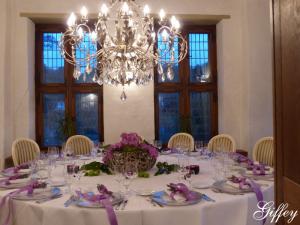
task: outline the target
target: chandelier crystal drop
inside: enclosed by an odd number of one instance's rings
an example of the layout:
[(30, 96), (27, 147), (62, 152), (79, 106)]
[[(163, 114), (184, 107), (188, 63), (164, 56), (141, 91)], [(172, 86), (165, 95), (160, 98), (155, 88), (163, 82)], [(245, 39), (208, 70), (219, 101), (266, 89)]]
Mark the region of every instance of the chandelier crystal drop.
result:
[[(171, 80), (174, 79), (174, 73), (173, 66), (183, 60), (187, 54), (187, 43), (179, 31), (180, 27), (179, 22), (174, 15), (169, 19), (166, 18), (166, 14), (164, 10), (160, 10), (158, 20), (159, 27), (156, 33), (154, 29), (154, 19), (150, 14), (150, 9), (148, 5), (145, 5), (143, 10), (134, 0), (113, 0), (109, 5), (103, 4), (100, 8), (97, 21), (93, 24), (89, 23), (88, 16), (88, 11), (86, 7), (82, 7), (80, 11), (80, 19), (77, 19), (77, 14), (71, 13), (67, 21), (68, 28), (62, 36), (60, 44), (61, 52), (66, 61), (74, 66), (73, 78), (78, 79), (83, 76), (84, 81), (87, 76), (92, 76), (92, 80), (100, 85), (106, 84), (115, 86), (122, 85), (123, 89), (121, 96), (121, 100), (125, 101), (127, 97), (123, 86), (134, 83), (139, 86), (148, 84), (153, 78), (155, 67), (161, 81)], [(91, 49), (91, 43), (95, 47)], [(159, 40), (159, 45), (155, 45)]]

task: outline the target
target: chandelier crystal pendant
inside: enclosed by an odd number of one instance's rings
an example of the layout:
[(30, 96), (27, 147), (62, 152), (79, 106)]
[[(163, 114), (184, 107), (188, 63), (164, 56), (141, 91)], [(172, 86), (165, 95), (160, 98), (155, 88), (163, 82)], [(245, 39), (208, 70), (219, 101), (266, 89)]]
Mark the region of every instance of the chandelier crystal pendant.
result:
[[(74, 66), (73, 78), (78, 79), (83, 76), (84, 81), (87, 76), (93, 76), (93, 81), (100, 85), (107, 84), (116, 86), (120, 85), (124, 87), (120, 99), (125, 101), (127, 97), (124, 91), (125, 86), (134, 83), (139, 86), (148, 84), (153, 78), (154, 68), (157, 68), (157, 72), (162, 82), (166, 80), (174, 80), (174, 75), (173, 66), (183, 60), (187, 54), (187, 43), (179, 31), (180, 27), (179, 22), (174, 15), (169, 19), (166, 18), (166, 14), (164, 10), (160, 10), (158, 22), (159, 27), (156, 33), (154, 29), (154, 20), (150, 13), (149, 5), (145, 5), (143, 10), (134, 0), (113, 0), (108, 7), (105, 3), (101, 6), (97, 21), (93, 24), (89, 24), (87, 7), (82, 7), (80, 12), (81, 18), (77, 21), (77, 16), (72, 12), (67, 21), (68, 28), (62, 36), (60, 44), (61, 52), (66, 61)], [(91, 48), (89, 42), (97, 47)], [(159, 45), (155, 45), (159, 40)]]

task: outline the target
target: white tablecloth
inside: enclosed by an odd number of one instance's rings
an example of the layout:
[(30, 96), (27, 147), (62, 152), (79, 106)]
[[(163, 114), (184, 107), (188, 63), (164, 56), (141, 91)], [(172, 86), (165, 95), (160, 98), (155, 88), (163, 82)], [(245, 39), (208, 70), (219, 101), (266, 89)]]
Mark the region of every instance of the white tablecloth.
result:
[[(201, 191), (217, 201), (215, 203), (211, 202), (203, 201), (195, 205), (178, 207), (155, 207), (143, 197), (139, 196), (135, 196), (131, 197), (125, 210), (118, 210), (116, 213), (119, 225), (257, 225), (263, 224), (253, 219), (253, 212), (257, 210), (257, 201), (254, 193), (242, 195), (232, 195), (212, 192), (209, 188)], [(80, 208), (76, 206), (64, 207), (64, 203), (70, 196), (65, 194), (62, 198), (57, 199), (41, 204), (33, 202), (17, 201), (13, 200), (13, 224), (18, 225), (65, 225), (69, 224), (76, 225), (109, 225), (105, 209), (92, 209)], [(178, 174), (174, 173), (169, 175), (153, 176), (149, 178), (138, 178), (132, 182), (131, 188), (138, 190), (144, 189), (161, 190), (165, 189), (168, 183), (177, 181)], [(122, 189), (112, 176), (103, 175), (96, 177), (83, 177), (78, 185), (87, 190), (95, 190), (97, 184), (105, 184), (109, 190), (118, 191)], [(194, 176), (193, 182), (206, 180), (211, 183), (211, 172), (210, 163), (204, 160), (195, 160), (194, 157), (191, 161), (200, 165), (200, 174)], [(272, 182), (268, 182), (269, 185), (263, 187), (264, 201), (273, 201), (274, 197), (273, 194), (274, 190)], [(0, 225), (2, 225), (7, 211), (7, 207), (0, 210)], [(176, 162), (176, 157), (162, 156), (158, 160), (163, 161), (167, 160)], [(0, 191), (0, 196), (3, 196), (10, 191)]]

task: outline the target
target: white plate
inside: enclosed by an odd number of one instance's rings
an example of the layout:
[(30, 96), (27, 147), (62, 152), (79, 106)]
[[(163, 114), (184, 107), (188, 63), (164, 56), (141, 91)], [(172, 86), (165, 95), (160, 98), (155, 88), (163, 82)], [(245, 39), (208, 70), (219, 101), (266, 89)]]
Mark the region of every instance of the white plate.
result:
[(135, 191), (137, 195), (144, 196), (150, 196), (154, 193), (156, 192), (151, 189), (139, 189), (141, 190), (137, 190)]
[[(80, 199), (80, 200), (76, 202), (76, 205), (80, 207), (89, 208), (104, 208), (104, 206), (99, 202), (91, 202), (84, 199)], [(114, 205), (121, 203), (123, 200), (123, 196), (119, 193), (113, 193), (112, 196), (111, 204)]]
[(204, 181), (199, 181), (192, 183), (192, 187), (196, 189), (207, 189), (211, 187), (213, 183), (213, 181), (208, 181), (202, 180)]
[(31, 200), (39, 200), (47, 198), (52, 198), (50, 197), (55, 196), (61, 194), (61, 190), (58, 188), (46, 188), (42, 189), (34, 189), (34, 191), (32, 195), (27, 195), (27, 192), (22, 192), (12, 196), (13, 199), (20, 200), (28, 201)]

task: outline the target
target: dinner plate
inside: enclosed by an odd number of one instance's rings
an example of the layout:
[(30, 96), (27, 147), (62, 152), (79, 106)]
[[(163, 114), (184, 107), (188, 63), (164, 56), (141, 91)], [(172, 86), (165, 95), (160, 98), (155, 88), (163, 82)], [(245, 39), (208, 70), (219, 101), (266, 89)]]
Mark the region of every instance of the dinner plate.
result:
[(192, 183), (192, 187), (196, 189), (206, 189), (211, 187), (213, 183), (213, 181), (208, 181), (202, 180), (204, 181), (199, 181)]
[(269, 181), (274, 179), (274, 175), (272, 174), (262, 175), (258, 175), (250, 174), (242, 173), (243, 176), (251, 179), (258, 180), (264, 180)]
[(20, 170), (16, 173), (12, 171), (10, 172), (8, 172), (2, 171), (1, 174), (2, 175), (5, 177), (11, 177), (17, 175), (30, 174), (31, 170), (29, 169), (22, 169)]
[(230, 185), (224, 180), (222, 181), (218, 181), (214, 183), (213, 182), (212, 189), (215, 189), (223, 193), (234, 194), (240, 194), (252, 192), (252, 191), (250, 187), (246, 189), (240, 189)]
[[(82, 198), (76, 202), (76, 205), (80, 207), (91, 208), (104, 208), (104, 205), (99, 202), (92, 202)], [(113, 192), (111, 201), (112, 205), (114, 205), (118, 204), (122, 202), (124, 198), (120, 193), (114, 193)]]
[(135, 190), (136, 194), (140, 196), (150, 196), (156, 192), (157, 191), (155, 191), (152, 189), (141, 189), (139, 190)]
[(32, 195), (28, 195), (26, 191), (16, 194), (12, 196), (13, 199), (26, 201), (35, 200), (39, 200), (53, 197), (61, 194), (61, 192), (60, 188), (54, 187), (56, 188), (46, 188), (34, 189), (34, 191)]
[(160, 154), (163, 155), (168, 155), (172, 153), (172, 151), (170, 150), (166, 150), (168, 151), (161, 151)]
[(200, 154), (200, 153), (196, 151), (191, 151), (186, 154), (189, 156), (193, 156), (193, 157), (201, 155)]
[(193, 192), (196, 194), (196, 198), (188, 201), (183, 198), (179, 199), (181, 200), (176, 199), (178, 200), (171, 199), (169, 194), (165, 191), (158, 191), (160, 192), (155, 192), (151, 197), (151, 198), (153, 201), (163, 205), (172, 206), (182, 206), (193, 205), (199, 203), (202, 199), (202, 194), (198, 192), (192, 191)]

